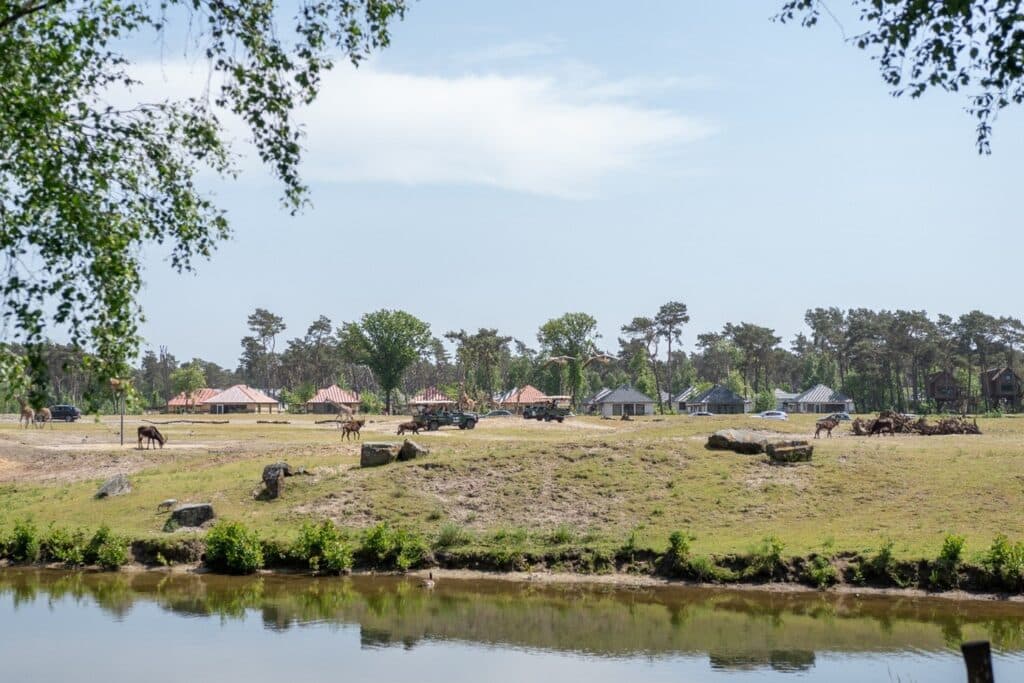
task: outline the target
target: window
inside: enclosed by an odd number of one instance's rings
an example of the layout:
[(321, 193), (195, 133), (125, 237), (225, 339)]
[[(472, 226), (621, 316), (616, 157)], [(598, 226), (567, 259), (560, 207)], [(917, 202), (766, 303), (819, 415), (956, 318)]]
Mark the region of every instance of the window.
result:
[(612, 416), (620, 416), (622, 413), (622, 404), (612, 404)]

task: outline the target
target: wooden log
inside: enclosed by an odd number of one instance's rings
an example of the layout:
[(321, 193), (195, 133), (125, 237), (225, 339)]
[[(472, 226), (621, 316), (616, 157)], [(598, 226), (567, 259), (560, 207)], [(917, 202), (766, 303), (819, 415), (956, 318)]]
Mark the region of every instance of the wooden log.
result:
[(257, 420), (257, 424), (290, 424), (290, 421), (284, 420)]
[(144, 420), (141, 422), (157, 425), (180, 424), (229, 424), (228, 420), (219, 421), (211, 420), (182, 420), (160, 421)]
[(813, 446), (805, 442), (801, 444), (783, 445), (769, 444), (766, 449), (767, 454), (772, 462), (780, 464), (811, 461), (813, 453)]

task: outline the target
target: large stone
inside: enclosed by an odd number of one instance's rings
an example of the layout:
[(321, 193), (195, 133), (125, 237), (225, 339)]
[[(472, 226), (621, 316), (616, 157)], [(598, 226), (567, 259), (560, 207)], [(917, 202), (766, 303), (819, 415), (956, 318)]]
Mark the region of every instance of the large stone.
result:
[(212, 504), (206, 503), (200, 503), (181, 506), (172, 512), (168, 522), (167, 526), (182, 527), (198, 527), (215, 517), (214, 510)]
[(279, 470), (285, 478), (292, 476), (296, 473), (288, 463), (282, 461), (265, 466), (263, 473), (263, 479), (266, 480), (269, 471), (275, 470)]
[(400, 461), (406, 461), (425, 456), (429, 454), (429, 449), (423, 447), (411, 440), (406, 439), (399, 450), (397, 458)]
[(726, 429), (717, 431), (708, 438), (707, 447), (711, 449), (731, 450), (743, 454), (754, 454), (765, 453), (770, 444), (777, 447), (790, 446), (803, 446), (807, 445), (807, 440), (795, 440), (785, 435), (773, 432), (743, 429)]
[(105, 482), (100, 488), (94, 496), (99, 499), (114, 496), (123, 495), (131, 492), (132, 488), (128, 478), (125, 474), (118, 474)]
[(399, 448), (397, 445), (386, 443), (363, 443), (361, 449), (361, 456), (360, 463), (361, 467), (369, 467), (385, 465), (393, 462), (398, 458)]
[(806, 442), (798, 445), (785, 445), (769, 444), (766, 449), (767, 454), (773, 463), (784, 464), (799, 462), (807, 462), (811, 461), (813, 453), (813, 446)]
[(268, 466), (264, 469), (262, 479), (265, 486), (265, 494), (266, 498), (272, 500), (280, 497), (284, 489), (284, 485), (285, 469), (272, 466)]

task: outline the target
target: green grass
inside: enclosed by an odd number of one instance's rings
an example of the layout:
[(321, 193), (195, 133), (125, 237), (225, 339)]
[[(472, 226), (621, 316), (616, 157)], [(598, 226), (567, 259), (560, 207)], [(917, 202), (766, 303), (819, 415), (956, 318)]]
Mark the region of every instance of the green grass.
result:
[[(576, 417), (559, 426), (512, 418), (482, 421), (475, 431), (446, 430), (413, 438), (433, 451), (426, 459), (368, 469), (358, 468), (358, 444), (343, 442), (333, 425), (313, 425), (314, 416), (286, 416), (291, 425), (256, 425), (257, 416), (231, 416), (229, 425), (167, 425), (168, 448), (146, 452), (117, 448), (115, 419), (55, 426), (53, 430), (19, 430), (12, 421), (0, 424), (0, 530), (9, 535), (16, 521), (30, 516), (41, 528), (52, 522), (68, 528), (110, 526), (115, 533), (135, 538), (160, 537), (165, 516), (156, 514), (156, 505), (166, 498), (213, 504), (220, 518), (242, 522), (267, 538), (293, 541), (303, 522), (331, 519), (342, 528), (364, 530), (382, 521), (430, 540), (458, 529), (460, 549), (498, 545), (518, 554), (576, 544), (606, 551), (617, 551), (632, 537), (631, 548), (665, 551), (672, 530), (687, 529), (693, 557), (747, 553), (766, 538), (775, 537), (789, 556), (818, 552), (826, 540), (837, 550), (875, 554), (887, 538), (897, 559), (933, 558), (948, 533), (964, 536), (966, 559), (989, 548), (999, 532), (1016, 538), (1024, 476), (1024, 420), (978, 419), (984, 436), (867, 438), (851, 436), (843, 425), (832, 439), (817, 439), (813, 463), (782, 467), (767, 465), (766, 458), (705, 450), (704, 439), (713, 429), (748, 425), (811, 436), (815, 417), (798, 415), (786, 423), (764, 423), (745, 416), (641, 418), (628, 423)], [(263, 466), (278, 460), (310, 469), (315, 476), (287, 478), (282, 500), (267, 502), (253, 499)], [(91, 497), (104, 479), (122, 469), (128, 472), (134, 489), (130, 495), (103, 500)], [(401, 442), (393, 430), (400, 418), (373, 418), (364, 429), (364, 440)], [(133, 434), (138, 421), (128, 420), (126, 431)]]

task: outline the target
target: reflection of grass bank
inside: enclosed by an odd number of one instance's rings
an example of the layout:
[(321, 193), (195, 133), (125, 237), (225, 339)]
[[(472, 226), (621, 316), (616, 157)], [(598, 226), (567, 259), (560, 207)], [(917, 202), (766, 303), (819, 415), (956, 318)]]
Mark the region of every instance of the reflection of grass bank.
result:
[[(845, 425), (835, 438), (816, 440), (814, 462), (787, 467), (770, 466), (763, 457), (706, 451), (705, 438), (714, 429), (763, 423), (746, 416), (640, 418), (628, 423), (576, 417), (561, 425), (513, 419), (485, 420), (473, 431), (450, 430), (413, 437), (433, 450), (425, 459), (360, 470), (357, 444), (340, 442), (336, 428), (313, 425), (314, 416), (289, 416), (290, 425), (256, 425), (255, 418), (233, 417), (227, 425), (167, 425), (169, 444), (164, 450), (142, 451), (94, 448), (100, 439), (113, 440), (109, 424), (76, 423), (45, 430), (15, 430), (15, 423), (0, 425), (0, 532), (10, 532), (15, 522), (30, 516), (40, 525), (96, 528), (106, 522), (114, 533), (158, 547), (188, 534), (164, 535), (157, 504), (166, 498), (212, 503), (221, 518), (242, 522), (268, 543), (294, 544), (303, 521), (331, 520), (354, 536), (384, 521), (432, 545), (444, 531), (447, 543), (431, 548), (439, 562), (505, 568), (525, 567), (539, 559), (558, 569), (601, 572), (625, 566), (644, 571), (665, 551), (672, 531), (689, 531), (689, 565), (696, 577), (723, 580), (747, 567), (732, 566), (766, 538), (776, 537), (790, 555), (811, 559), (811, 554), (876, 556), (884, 539), (892, 538), (891, 554), (899, 563), (934, 558), (947, 533), (964, 535), (968, 563), (998, 535), (1019, 529), (1021, 487), (1024, 480), (1024, 419), (980, 419), (983, 436), (866, 438), (850, 436)], [(270, 502), (253, 499), (263, 466), (278, 459), (309, 468), (313, 476), (288, 478), (283, 499)], [(133, 493), (104, 500), (92, 499), (103, 478), (123, 468), (132, 479)], [(370, 417), (363, 439), (399, 441), (393, 432), (400, 418)], [(813, 432), (814, 416), (798, 416), (768, 427), (801, 435)], [(828, 569), (820, 565), (817, 583), (828, 583)], [(846, 564), (834, 561), (841, 577)]]
[(995, 603), (956, 603), (932, 600), (817, 594), (777, 594), (684, 588), (612, 590), (607, 587), (532, 585), (441, 578), (433, 592), (420, 589), (415, 580), (403, 577), (306, 578), (290, 576), (236, 577), (150, 573), (90, 574), (18, 569), (0, 572), (0, 593), (23, 603), (34, 600), (90, 602), (119, 617), (139, 603), (153, 603), (173, 614), (234, 619), (258, 617), (267, 629), (285, 629), (326, 622), (359, 626), (365, 646), (405, 646), (427, 640), (450, 640), (618, 656), (711, 653), (725, 661), (778, 660), (798, 664), (800, 656), (786, 657), (781, 653), (889, 651), (911, 649), (932, 652), (955, 650), (963, 639), (985, 638), (1004, 651), (1024, 651), (1024, 618), (1018, 606)]
[(210, 570), (244, 575), (262, 569), (283, 569), (330, 575), (346, 574), (354, 569), (396, 571), (434, 567), (491, 571), (550, 571), (586, 574), (631, 573), (717, 584), (783, 582), (826, 588), (835, 584), (939, 590), (958, 588), (975, 591), (1017, 593), (1024, 591), (1024, 542), (1013, 543), (1001, 534), (988, 548), (966, 559), (963, 536), (948, 535), (934, 558), (910, 561), (895, 558), (890, 541), (872, 555), (835, 551), (830, 543), (808, 556), (788, 555), (781, 539), (768, 536), (745, 553), (722, 555), (699, 555), (691, 549), (692, 536), (680, 531), (671, 533), (667, 549), (640, 548), (633, 537), (614, 551), (590, 545), (567, 529), (553, 534), (531, 534), (519, 528), (482, 537), (447, 527), (432, 538), (382, 522), (360, 532), (337, 527), (333, 522), (303, 523), (294, 542), (261, 538), (258, 532), (238, 522), (218, 521), (201, 540), (195, 537), (129, 541), (102, 528), (93, 535), (52, 526), (42, 531), (28, 520), (18, 522), (12, 535), (0, 539), (0, 559), (22, 564), (59, 563), (71, 568), (95, 563), (110, 570), (133, 560), (152, 566), (203, 561)]

